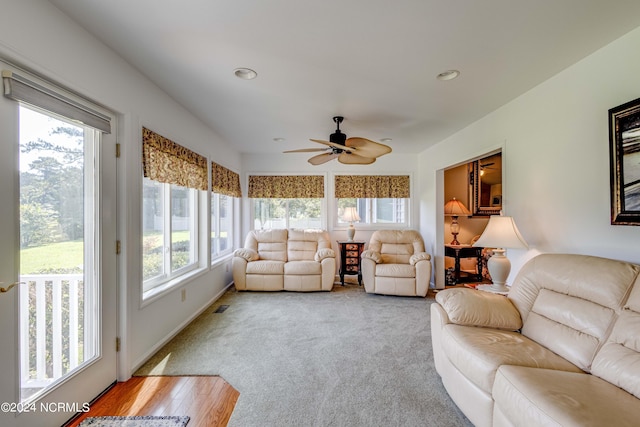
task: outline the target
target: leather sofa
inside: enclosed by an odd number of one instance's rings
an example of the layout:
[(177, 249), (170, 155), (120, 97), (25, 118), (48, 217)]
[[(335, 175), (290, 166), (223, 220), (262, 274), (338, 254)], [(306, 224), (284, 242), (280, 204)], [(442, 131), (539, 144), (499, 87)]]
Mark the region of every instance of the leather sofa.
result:
[(330, 291), (333, 287), (336, 272), (335, 253), (331, 247), (330, 239), (327, 231), (317, 230), (271, 229), (273, 230), (254, 230), (249, 232), (246, 237), (244, 247), (235, 251), (232, 263), (232, 272), (235, 286), (237, 290), (266, 291)]
[(406, 296), (418, 296), (425, 297), (428, 291), (431, 275), (431, 266), (430, 255), (425, 252), (424, 242), (419, 232), (412, 230), (379, 230), (372, 234), (368, 248), (361, 255), (361, 267), (365, 291), (369, 293)]
[(435, 366), (449, 395), (475, 426), (640, 426), (640, 265), (585, 255), (543, 254), (528, 261), (519, 272), (507, 296), (464, 288), (452, 288), (437, 292), (436, 303), (431, 305), (432, 342)]

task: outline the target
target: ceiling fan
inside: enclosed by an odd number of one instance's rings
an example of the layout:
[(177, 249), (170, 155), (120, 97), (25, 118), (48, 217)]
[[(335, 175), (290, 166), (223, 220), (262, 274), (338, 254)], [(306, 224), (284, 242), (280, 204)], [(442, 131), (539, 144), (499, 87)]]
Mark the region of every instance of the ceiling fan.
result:
[(393, 151), (389, 146), (375, 142), (366, 138), (356, 137), (347, 138), (346, 134), (342, 133), (339, 127), (344, 119), (342, 116), (335, 116), (333, 119), (337, 126), (336, 132), (330, 135), (329, 141), (314, 139), (309, 140), (328, 146), (324, 148), (312, 148), (284, 151), (284, 153), (307, 152), (317, 152), (324, 151), (325, 153), (313, 156), (307, 161), (313, 165), (320, 165), (336, 158), (342, 163), (347, 164), (370, 164), (376, 161), (376, 158)]

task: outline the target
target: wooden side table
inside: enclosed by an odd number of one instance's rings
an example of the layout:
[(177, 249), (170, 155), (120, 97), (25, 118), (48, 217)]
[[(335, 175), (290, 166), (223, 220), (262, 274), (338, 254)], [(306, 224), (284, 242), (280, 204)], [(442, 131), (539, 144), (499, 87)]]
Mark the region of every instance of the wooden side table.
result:
[(339, 272), (341, 283), (344, 287), (344, 275), (358, 275), (358, 284), (362, 285), (361, 259), (360, 257), (364, 249), (365, 242), (351, 241), (337, 241), (340, 248), (341, 260), (340, 268)]
[[(482, 281), (482, 247), (475, 247), (468, 245), (445, 245), (445, 256), (454, 258), (455, 260), (454, 272), (456, 283), (461, 283), (465, 281)], [(475, 275), (470, 275), (469, 278), (461, 278), (460, 261), (461, 258), (477, 258), (477, 269)]]

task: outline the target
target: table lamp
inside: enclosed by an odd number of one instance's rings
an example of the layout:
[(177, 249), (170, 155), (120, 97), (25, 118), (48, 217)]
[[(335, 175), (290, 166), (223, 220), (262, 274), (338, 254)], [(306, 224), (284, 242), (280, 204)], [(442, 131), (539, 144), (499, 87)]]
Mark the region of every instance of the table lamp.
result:
[(458, 216), (468, 216), (472, 214), (465, 206), (465, 205), (454, 197), (445, 204), (444, 209), (444, 216), (452, 216), (452, 221), (450, 225), (450, 231), (453, 236), (453, 240), (451, 241), (450, 245), (458, 245), (460, 244), (457, 239), (459, 232)]
[(361, 219), (358, 214), (356, 207), (346, 207), (344, 211), (342, 219), (346, 222), (350, 223), (349, 229), (348, 227), (347, 232), (348, 241), (353, 241), (355, 234), (355, 230), (353, 222), (358, 221)]
[(508, 292), (509, 288), (505, 285), (510, 272), (511, 264), (509, 260), (505, 255), (506, 248), (521, 249), (527, 249), (528, 245), (520, 233), (512, 217), (495, 215), (490, 217), (489, 221), (484, 231), (481, 236), (472, 246), (495, 248), (487, 263), (487, 267), (492, 279), (493, 284), (489, 285), (480, 285), (476, 288), (495, 292)]

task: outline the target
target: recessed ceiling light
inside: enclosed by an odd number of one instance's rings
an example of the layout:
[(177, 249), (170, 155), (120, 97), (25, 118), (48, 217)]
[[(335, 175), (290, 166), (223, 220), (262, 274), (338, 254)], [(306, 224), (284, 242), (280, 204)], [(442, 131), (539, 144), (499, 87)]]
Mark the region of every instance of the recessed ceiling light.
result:
[(251, 80), (256, 78), (257, 77), (257, 73), (253, 70), (248, 68), (238, 68), (234, 70), (234, 74), (239, 78), (246, 80)]
[(392, 138), (381, 138), (380, 141), (383, 142), (391, 142), (392, 140)]
[(447, 70), (437, 75), (437, 79), (442, 81), (451, 80), (457, 78), (460, 74), (461, 73), (457, 70)]
[(273, 138), (273, 141), (278, 142), (284, 142), (285, 140), (286, 139), (281, 137), (280, 137)]

